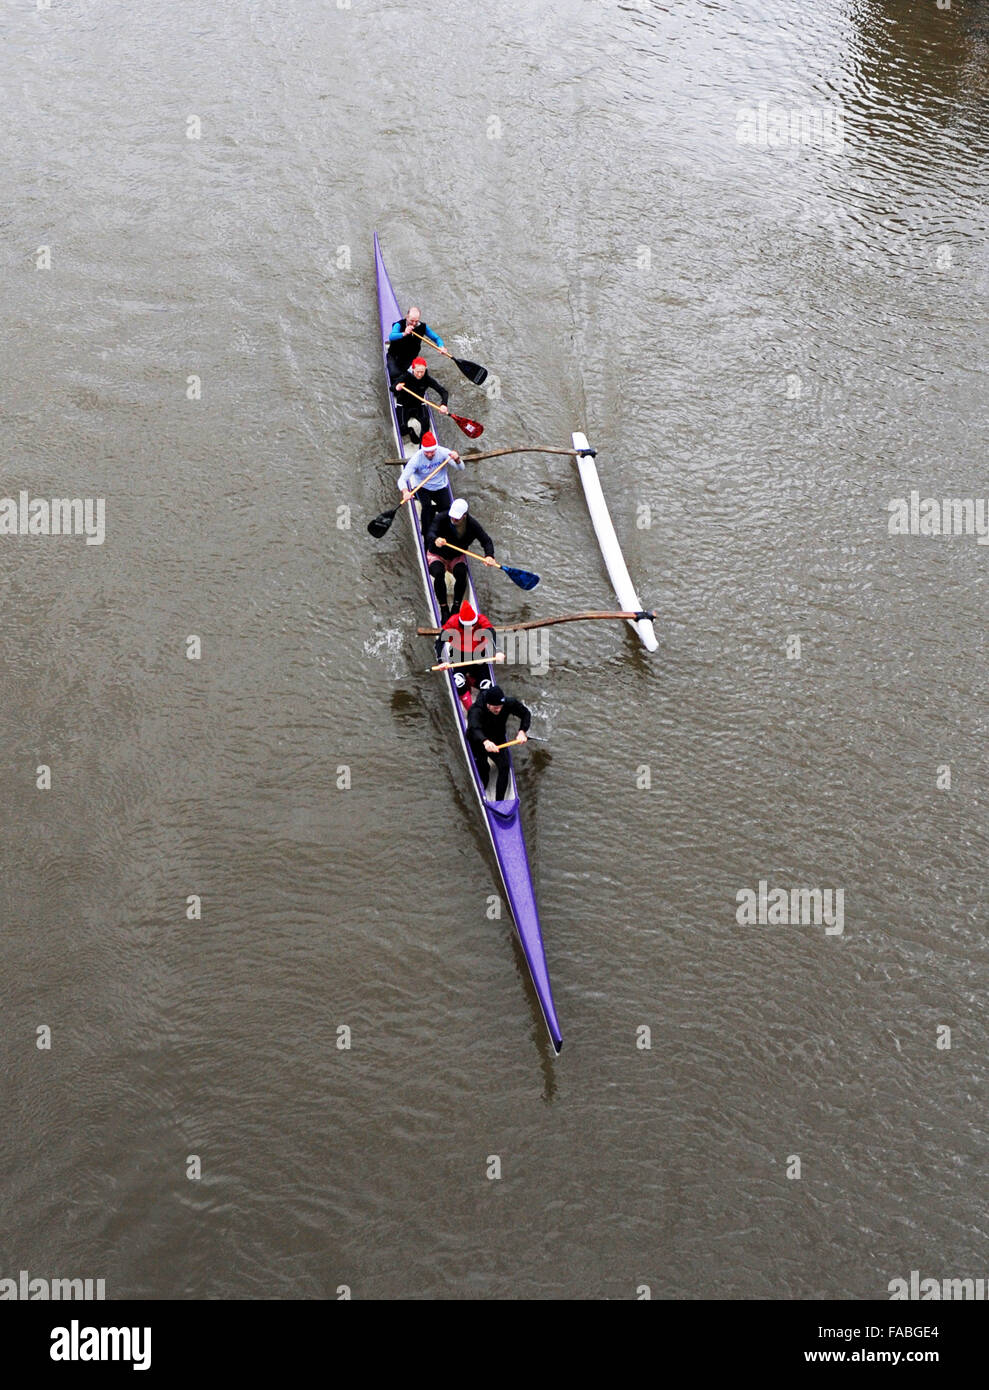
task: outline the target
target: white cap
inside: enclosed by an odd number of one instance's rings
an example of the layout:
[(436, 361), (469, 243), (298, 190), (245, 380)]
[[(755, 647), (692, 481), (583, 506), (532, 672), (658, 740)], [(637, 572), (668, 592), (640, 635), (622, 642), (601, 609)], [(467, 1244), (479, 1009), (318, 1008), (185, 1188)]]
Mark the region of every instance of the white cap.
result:
[(461, 518), (468, 513), (468, 505), (467, 501), (461, 498), (457, 498), (452, 503), (449, 510), (450, 517), (456, 520)]

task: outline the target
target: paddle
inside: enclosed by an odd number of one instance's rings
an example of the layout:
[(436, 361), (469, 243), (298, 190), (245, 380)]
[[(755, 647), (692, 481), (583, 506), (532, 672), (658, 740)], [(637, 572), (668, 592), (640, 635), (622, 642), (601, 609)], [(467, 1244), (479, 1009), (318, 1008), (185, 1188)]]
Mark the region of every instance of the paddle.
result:
[[(488, 374), (487, 369), (477, 363), (455, 357), (447, 351), (445, 355), (449, 355), (464, 375), (476, 385), (480, 386), (485, 380)], [(439, 351), (437, 345), (423, 335), (413, 331), (412, 335), (429, 344)]]
[(442, 671), (480, 664), (488, 664), (493, 663), (497, 664), (504, 663), (506, 659), (505, 652), (497, 652), (490, 656), (456, 662), (440, 663), (429, 668), (429, 672)]
[[(472, 438), (478, 438), (483, 432), (484, 427), (480, 423), (454, 413), (448, 410), (447, 414), (460, 428), (466, 434)], [(428, 406), (434, 404), (409, 389), (406, 385), (402, 387), (402, 395), (408, 395)], [(396, 391), (396, 400), (399, 395)]]
[[(495, 746), (498, 751), (514, 746), (521, 745), (523, 741), (516, 737), (515, 739)], [(525, 742), (533, 741), (527, 737)]]
[[(609, 619), (616, 620), (655, 620), (656, 614), (650, 611), (588, 611), (569, 615), (508, 625), (499, 623), (498, 632), (513, 630), (527, 630), (557, 624), (583, 620)], [(440, 629), (420, 627), (416, 629), (418, 635), (437, 636)]]
[[(383, 512), (374, 518), (368, 523), (367, 530), (374, 538), (381, 538), (390, 528), (397, 513), (409, 498), (405, 499), (394, 508), (388, 511)], [(433, 476), (445, 466), (446, 459), (428, 474), (411, 492), (411, 497)]]
[[(534, 573), (500, 564), (496, 566), (504, 571), (509, 578), (519, 587), (525, 590), (532, 590), (540, 581), (540, 577)], [(448, 548), (476, 558), (482, 558), (474, 552), (462, 548), (444, 540), (440, 549)]]

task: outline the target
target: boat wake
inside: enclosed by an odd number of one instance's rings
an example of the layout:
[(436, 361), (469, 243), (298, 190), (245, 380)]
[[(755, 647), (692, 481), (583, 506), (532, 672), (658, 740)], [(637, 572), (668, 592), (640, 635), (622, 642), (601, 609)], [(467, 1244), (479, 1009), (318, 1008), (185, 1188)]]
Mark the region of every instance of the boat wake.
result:
[(381, 661), (386, 668), (389, 675), (395, 678), (407, 673), (407, 659), (405, 655), (405, 641), (402, 631), (397, 628), (377, 629), (363, 644), (363, 653), (365, 657)]

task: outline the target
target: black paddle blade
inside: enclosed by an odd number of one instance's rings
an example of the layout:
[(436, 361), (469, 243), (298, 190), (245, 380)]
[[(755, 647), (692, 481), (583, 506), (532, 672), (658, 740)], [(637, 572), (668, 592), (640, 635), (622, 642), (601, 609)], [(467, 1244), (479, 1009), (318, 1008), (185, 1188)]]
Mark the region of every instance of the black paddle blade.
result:
[(391, 526), (398, 509), (396, 508), (378, 515), (368, 523), (367, 530), (373, 537), (380, 538), (387, 533)]
[(463, 374), (476, 385), (480, 386), (486, 380), (488, 373), (486, 368), (478, 364), (465, 359), (454, 358), (455, 363)]
[(540, 577), (534, 573), (506, 566), (501, 566), (505, 573), (518, 587), (528, 591), (533, 589), (540, 583)]

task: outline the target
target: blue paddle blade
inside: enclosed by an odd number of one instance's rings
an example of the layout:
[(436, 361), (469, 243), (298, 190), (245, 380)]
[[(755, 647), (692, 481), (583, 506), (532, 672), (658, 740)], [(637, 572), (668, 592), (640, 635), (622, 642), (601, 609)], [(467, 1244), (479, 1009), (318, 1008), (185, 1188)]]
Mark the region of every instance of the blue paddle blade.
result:
[(516, 585), (524, 590), (533, 590), (540, 581), (540, 577), (534, 573), (506, 566), (502, 566), (503, 571)]

